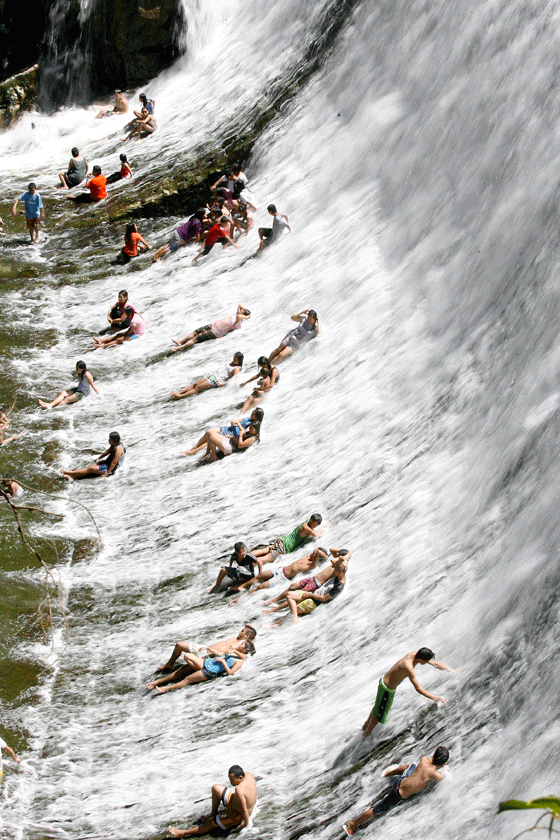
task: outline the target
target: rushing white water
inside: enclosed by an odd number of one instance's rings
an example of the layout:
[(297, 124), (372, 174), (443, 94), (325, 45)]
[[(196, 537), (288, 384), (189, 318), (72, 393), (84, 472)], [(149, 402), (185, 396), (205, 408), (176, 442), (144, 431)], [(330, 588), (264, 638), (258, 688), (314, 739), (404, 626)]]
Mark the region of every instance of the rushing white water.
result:
[[(16, 243), (7, 223), (3, 253), (39, 266), (40, 278), (8, 284), (1, 296), (7, 323), (17, 323), (19, 338), (5, 363), (18, 391), (17, 423), (27, 428), (27, 482), (55, 489), (59, 467), (86, 464), (116, 427), (128, 446), (126, 468), (111, 482), (80, 482), (59, 491), (88, 505), (102, 532), (102, 551), (59, 562), (71, 631), (69, 647), (36, 691), (4, 703), (3, 719), (28, 739), (20, 772), (6, 772), (1, 792), (5, 833), (12, 838), (144, 837), (158, 835), (170, 821), (183, 826), (205, 811), (210, 786), (235, 762), (257, 775), (260, 807), (251, 836), (337, 838), (342, 819), (360, 812), (383, 786), (379, 771), (393, 761), (409, 761), (445, 742), (451, 751), (451, 781), (363, 832), (387, 837), (510, 838), (529, 821), (495, 814), (499, 799), (558, 793), (558, 524), (558, 426), (556, 126), (560, 112), (556, 90), (557, 12), (553, 4), (484, 3), (382, 4), (359, 6), (322, 70), (260, 138), (247, 168), (263, 225), (270, 200), (289, 215), (293, 232), (257, 261), (240, 264), (257, 246), (254, 231), (236, 251), (216, 252), (194, 269), (189, 248), (157, 265), (142, 257), (129, 269), (104, 267), (121, 246), (122, 230), (106, 225), (83, 232), (50, 228), (41, 255)], [(159, 131), (146, 142), (124, 146), (136, 172), (166, 171), (199, 143), (217, 138), (231, 115), (250, 106), (271, 79), (290, 66), (303, 49), (323, 5), (218, 2), (200, 8), (188, 55), (145, 89), (157, 99)], [(247, 596), (234, 605), (207, 591), (236, 539), (254, 545), (289, 531), (315, 509), (325, 516), (323, 544), (353, 549), (344, 595), (294, 627), (269, 628), (260, 619), (261, 597)], [(231, 419), (247, 391), (236, 383), (174, 405), (168, 393), (243, 351), (249, 376), (259, 354), (271, 352), (290, 326), (289, 315), (310, 305), (322, 314), (324, 335), (281, 366), (281, 381), (265, 403), (261, 443), (244, 454), (198, 470), (179, 454), (205, 428)], [(32, 177), (46, 189), (75, 145), (107, 172), (117, 167), (119, 125), (74, 108), (52, 116), (29, 115), (0, 137), (4, 194), (15, 196)], [(258, 622), (257, 655), (235, 678), (155, 698), (142, 687), (179, 637), (214, 640), (234, 634), (248, 618)], [(441, 710), (402, 685), (388, 723), (365, 760), (355, 752), (337, 761), (368, 714), (379, 675), (401, 655), (426, 643), (459, 672), (450, 676), (419, 668), (420, 683), (450, 700)], [(89, 340), (122, 286), (146, 318), (144, 340), (114, 351), (88, 354)], [(233, 311), (240, 300), (254, 313), (240, 332), (176, 357), (150, 363), (177, 336)], [(38, 413), (33, 402), (66, 386), (75, 361), (85, 358), (102, 393), (62, 412)], [(66, 518), (54, 531), (69, 540), (95, 537), (86, 514), (63, 502)], [(138, 224), (152, 245), (166, 241), (177, 219)], [(8, 653), (21, 666), (44, 653), (31, 636)], [(53, 219), (68, 211), (50, 204)]]

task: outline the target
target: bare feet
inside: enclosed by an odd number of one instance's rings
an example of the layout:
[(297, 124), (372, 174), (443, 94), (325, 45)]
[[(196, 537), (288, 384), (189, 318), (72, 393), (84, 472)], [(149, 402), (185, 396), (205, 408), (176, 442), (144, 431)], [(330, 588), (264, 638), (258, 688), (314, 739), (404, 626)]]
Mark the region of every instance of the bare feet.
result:
[(172, 391), (171, 394), (171, 399), (176, 400), (177, 400), (181, 399), (181, 395), (177, 392), (176, 391)]
[(64, 479), (65, 479), (68, 481), (73, 481), (74, 479), (63, 470), (61, 470), (61, 473)]
[(157, 686), (155, 685), (157, 685), (155, 681), (151, 681), (151, 682), (146, 683), (146, 688), (149, 690), (151, 690)]
[(184, 832), (180, 830), (176, 829), (171, 826), (168, 826), (168, 833), (175, 837), (182, 837), (184, 836)]
[(177, 340), (173, 338), (172, 337), (172, 341), (175, 345), (180, 346), (181, 346), (181, 340)]
[(51, 408), (50, 404), (49, 404), (44, 401), (40, 399), (38, 399), (38, 403), (41, 408), (47, 410)]
[(181, 453), (183, 456), (187, 457), (192, 455), (196, 453), (197, 449), (196, 448), (192, 448), (188, 450)]

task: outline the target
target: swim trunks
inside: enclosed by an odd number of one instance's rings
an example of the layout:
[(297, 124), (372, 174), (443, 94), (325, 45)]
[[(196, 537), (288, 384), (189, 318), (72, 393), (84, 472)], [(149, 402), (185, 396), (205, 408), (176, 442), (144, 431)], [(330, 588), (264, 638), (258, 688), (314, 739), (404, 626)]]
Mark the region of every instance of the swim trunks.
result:
[(285, 568), (273, 570), (272, 576), (269, 580), (269, 584), (271, 587), (282, 586), (291, 582), (286, 576), (285, 572)]
[[(417, 766), (416, 764), (410, 764), (404, 774), (396, 779), (393, 783), (390, 791), (378, 802), (373, 807), (373, 814), (378, 815), (385, 813), (397, 805), (405, 801), (399, 793), (400, 785), (402, 781), (413, 773)], [(409, 797), (410, 799), (414, 797)]]
[(313, 592), (317, 589), (319, 585), (315, 577), (309, 577), (311, 578), (304, 579), (300, 581), (299, 586), (300, 590), (307, 592)]
[(280, 537), (275, 540), (270, 544), (269, 551), (274, 560), (281, 554), (286, 554), (286, 548), (284, 544), (283, 539)]
[(212, 325), (210, 324), (203, 327), (196, 328), (194, 331), (194, 336), (197, 343), (206, 341), (207, 340), (215, 339), (216, 335), (212, 331)]
[(230, 800), (234, 793), (234, 789), (227, 786), (225, 786), (221, 796), (221, 801), (226, 808)]
[(311, 599), (305, 599), (298, 604), (298, 609), (304, 614), (309, 614), (317, 608), (318, 604), (315, 600)]
[(379, 723), (384, 724), (386, 721), (393, 702), (396, 691), (396, 689), (390, 690), (385, 686), (382, 675), (379, 682), (377, 694), (374, 706), (372, 710), (372, 715), (378, 719)]
[(107, 472), (108, 468), (108, 464), (104, 463), (100, 463), (102, 464), (98, 464), (98, 467), (100, 474), (104, 474)]

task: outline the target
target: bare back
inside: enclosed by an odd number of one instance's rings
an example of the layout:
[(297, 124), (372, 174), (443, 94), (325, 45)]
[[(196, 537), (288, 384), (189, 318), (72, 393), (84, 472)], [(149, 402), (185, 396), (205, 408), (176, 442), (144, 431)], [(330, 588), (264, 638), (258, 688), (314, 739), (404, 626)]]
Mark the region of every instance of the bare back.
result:
[(415, 675), (413, 663), (415, 656), (415, 652), (410, 652), (394, 664), (385, 674), (383, 678), (386, 687), (391, 690), (395, 689), (407, 678), (412, 679)]
[(299, 574), (307, 572), (313, 569), (317, 566), (317, 557), (316, 559), (312, 553), (290, 564), (286, 569), (286, 576), (289, 580)]
[(227, 806), (227, 815), (233, 818), (237, 818), (244, 815), (244, 806), (250, 817), (256, 803), (257, 797), (256, 781), (254, 777), (250, 772), (246, 772), (243, 779), (234, 789), (234, 794), (231, 798)]
[(401, 782), (399, 788), (399, 794), (403, 799), (407, 799), (421, 792), (431, 783), (440, 781), (444, 778), (439, 769), (435, 766), (431, 757), (424, 755), (420, 759), (416, 768), (412, 774)]

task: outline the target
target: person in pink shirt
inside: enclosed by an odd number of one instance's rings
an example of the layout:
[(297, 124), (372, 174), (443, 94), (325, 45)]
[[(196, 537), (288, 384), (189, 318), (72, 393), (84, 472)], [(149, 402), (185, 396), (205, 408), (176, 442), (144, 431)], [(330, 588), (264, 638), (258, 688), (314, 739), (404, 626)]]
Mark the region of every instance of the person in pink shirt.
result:
[(93, 337), (94, 345), (94, 350), (118, 345), (124, 342), (140, 338), (145, 333), (145, 324), (141, 315), (130, 306), (126, 305), (124, 309), (124, 313), (130, 321), (128, 329), (123, 333), (115, 337), (111, 337), (100, 339)]
[(218, 320), (212, 324), (197, 328), (183, 339), (172, 339), (175, 346), (171, 348), (171, 352), (176, 352), (188, 349), (198, 343), (223, 337), (230, 332), (241, 328), (243, 320), (250, 319), (251, 312), (239, 303), (237, 310), (235, 319), (231, 318), (223, 318)]

